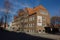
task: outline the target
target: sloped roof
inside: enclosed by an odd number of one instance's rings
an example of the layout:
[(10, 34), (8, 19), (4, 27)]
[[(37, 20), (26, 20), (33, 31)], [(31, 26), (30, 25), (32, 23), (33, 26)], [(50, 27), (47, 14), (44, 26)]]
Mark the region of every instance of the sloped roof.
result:
[(38, 6), (34, 8), (25, 8), (29, 14), (29, 15), (33, 14), (37, 11), (41, 9), (45, 9), (46, 10), (41, 4), (40, 6)]
[(22, 14), (24, 11), (25, 10), (21, 9), (18, 11), (18, 15), (22, 15)]
[(46, 9), (41, 5), (36, 7), (35, 6), (34, 11), (37, 11), (41, 9)]
[(18, 15), (22, 15), (24, 11), (27, 11), (27, 12), (29, 15), (33, 14), (37, 11), (41, 9), (46, 9), (41, 5), (39, 6), (38, 6), (34, 8), (24, 8), (24, 10), (23, 9), (19, 10)]
[(34, 13), (34, 10), (31, 8), (25, 8), (25, 11), (26, 9), (29, 15), (30, 15)]

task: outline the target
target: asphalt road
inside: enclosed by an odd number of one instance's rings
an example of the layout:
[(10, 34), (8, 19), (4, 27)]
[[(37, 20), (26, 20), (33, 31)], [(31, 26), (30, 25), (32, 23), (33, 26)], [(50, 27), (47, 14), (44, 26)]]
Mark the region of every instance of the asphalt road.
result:
[(41, 37), (40, 36), (38, 37), (39, 36), (34, 36), (24, 33), (22, 33), (10, 32), (6, 30), (4, 30), (0, 28), (0, 40), (53, 40), (53, 39)]
[(60, 40), (60, 35), (56, 34), (52, 34), (46, 33), (27, 33), (34, 36), (39, 36), (40, 37), (52, 39), (56, 40)]

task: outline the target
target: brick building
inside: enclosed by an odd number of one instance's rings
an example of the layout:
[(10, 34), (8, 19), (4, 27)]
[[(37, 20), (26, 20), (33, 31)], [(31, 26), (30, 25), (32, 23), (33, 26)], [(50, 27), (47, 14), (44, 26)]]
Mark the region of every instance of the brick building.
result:
[(47, 26), (47, 24), (50, 24), (50, 16), (47, 10), (46, 11), (46, 7), (45, 9), (41, 4), (40, 6), (38, 6), (34, 8), (28, 8), (20, 9), (18, 12), (18, 16), (15, 18), (13, 23), (12, 22), (12, 26), (13, 24), (16, 25), (16, 27), (18, 27), (17, 31), (19, 28), (19, 31), (28, 32), (39, 32), (37, 33), (44, 32), (46, 30), (43, 28)]

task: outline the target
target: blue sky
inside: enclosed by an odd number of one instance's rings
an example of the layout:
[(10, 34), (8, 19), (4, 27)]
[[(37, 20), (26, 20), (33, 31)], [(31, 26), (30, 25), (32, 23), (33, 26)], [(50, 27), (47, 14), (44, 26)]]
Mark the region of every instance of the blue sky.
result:
[[(7, 15), (11, 17), (8, 18), (8, 22), (11, 22), (13, 20), (13, 16), (16, 15), (17, 15), (17, 11), (20, 9), (27, 7), (32, 8), (37, 6), (42, 5), (47, 9), (50, 14), (51, 18), (53, 16), (57, 16), (55, 15), (60, 16), (60, 0), (9, 0), (10, 4), (11, 4), (11, 8), (9, 14)], [(6, 0), (0, 0), (0, 19), (3, 15), (4, 17), (5, 12), (4, 14), (5, 5), (4, 7), (4, 1)], [(1, 11), (1, 9), (2, 9), (2, 10)]]

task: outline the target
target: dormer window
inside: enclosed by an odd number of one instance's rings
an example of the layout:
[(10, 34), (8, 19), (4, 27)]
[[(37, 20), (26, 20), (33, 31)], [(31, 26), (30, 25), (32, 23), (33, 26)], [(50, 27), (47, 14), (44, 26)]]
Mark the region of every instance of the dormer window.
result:
[(42, 14), (47, 15), (47, 12), (46, 12), (42, 10), (40, 10), (41, 15)]

